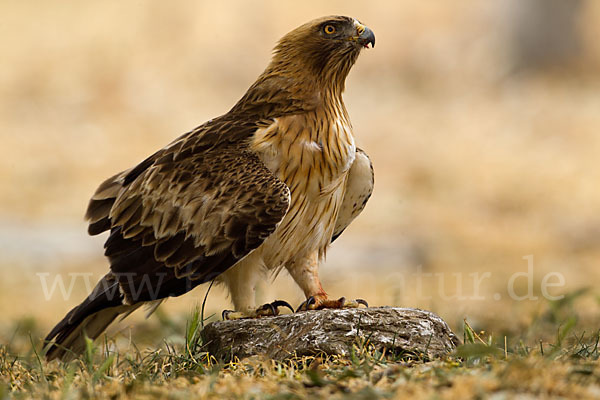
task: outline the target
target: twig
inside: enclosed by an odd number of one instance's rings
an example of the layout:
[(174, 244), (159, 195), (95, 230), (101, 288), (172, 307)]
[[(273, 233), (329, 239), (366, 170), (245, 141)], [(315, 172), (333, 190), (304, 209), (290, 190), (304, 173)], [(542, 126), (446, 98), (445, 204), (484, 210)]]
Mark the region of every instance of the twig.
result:
[(212, 287), (215, 280), (213, 279), (210, 284), (205, 294), (202, 304), (201, 309), (201, 313), (200, 320), (201, 328), (204, 329), (204, 314), (205, 306), (207, 299), (209, 293)]

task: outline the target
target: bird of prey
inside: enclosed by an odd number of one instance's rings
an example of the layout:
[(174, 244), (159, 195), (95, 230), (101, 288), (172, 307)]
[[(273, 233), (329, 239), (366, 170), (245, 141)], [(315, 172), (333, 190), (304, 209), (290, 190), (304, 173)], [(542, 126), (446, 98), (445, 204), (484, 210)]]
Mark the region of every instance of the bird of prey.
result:
[(318, 266), (328, 247), (363, 209), (373, 189), (373, 169), (368, 156), (356, 146), (349, 117), (342, 98), (346, 78), (362, 49), (375, 45), (374, 33), (356, 19), (343, 16), (330, 16), (311, 21), (286, 34), (276, 45), (270, 64), (229, 112), (205, 123), (178, 138), (131, 169), (118, 173), (101, 184), (90, 200), (86, 215), (91, 236), (109, 231), (104, 248), (111, 268), (84, 301), (68, 313), (45, 338), (47, 359), (71, 359), (85, 348), (85, 335), (93, 339), (99, 336), (118, 315), (127, 315), (145, 303), (153, 310), (168, 296), (179, 296), (199, 285), (213, 280), (227, 286), (235, 310), (223, 312), (226, 319), (277, 315), (279, 306), (290, 304), (280, 300), (256, 308), (253, 288), (268, 272), (276, 273), (285, 268), (303, 291), (307, 300), (301, 305), (302, 309), (354, 307), (365, 301), (328, 298), (319, 281)]

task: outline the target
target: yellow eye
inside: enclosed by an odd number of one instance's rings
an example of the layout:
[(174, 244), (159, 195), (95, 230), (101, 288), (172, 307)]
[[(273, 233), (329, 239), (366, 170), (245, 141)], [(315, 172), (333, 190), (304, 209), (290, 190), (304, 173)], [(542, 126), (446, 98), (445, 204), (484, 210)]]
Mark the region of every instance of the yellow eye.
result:
[(336, 28), (332, 25), (326, 25), (324, 28), (324, 32), (327, 34), (332, 34), (336, 32)]

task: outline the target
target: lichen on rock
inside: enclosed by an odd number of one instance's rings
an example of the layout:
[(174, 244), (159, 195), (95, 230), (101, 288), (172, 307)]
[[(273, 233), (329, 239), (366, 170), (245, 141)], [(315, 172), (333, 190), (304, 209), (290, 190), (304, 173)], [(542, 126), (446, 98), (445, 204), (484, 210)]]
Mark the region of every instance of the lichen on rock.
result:
[(383, 307), (349, 309), (330, 309), (300, 312), (272, 317), (213, 322), (205, 327), (201, 333), (206, 351), (222, 359), (243, 358), (255, 355), (262, 355), (279, 361), (290, 357), (312, 355), (323, 353), (331, 355), (348, 355), (353, 345), (367, 341), (369, 345), (399, 354), (413, 355), (425, 359), (438, 358), (454, 350), (459, 343), (459, 339), (439, 316), (427, 311), (409, 308)]

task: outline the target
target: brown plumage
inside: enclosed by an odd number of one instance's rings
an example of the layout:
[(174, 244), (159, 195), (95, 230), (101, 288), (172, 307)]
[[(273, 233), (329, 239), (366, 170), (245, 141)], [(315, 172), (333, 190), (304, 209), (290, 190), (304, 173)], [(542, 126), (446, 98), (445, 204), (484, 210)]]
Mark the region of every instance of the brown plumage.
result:
[(319, 282), (317, 268), (329, 245), (362, 210), (373, 189), (372, 167), (365, 153), (356, 148), (349, 118), (342, 99), (345, 79), (362, 48), (375, 41), (373, 33), (355, 19), (337, 16), (321, 18), (303, 25), (282, 38), (275, 49), (272, 61), (240, 100), (227, 114), (209, 121), (179, 138), (132, 169), (121, 172), (102, 183), (90, 201), (86, 215), (92, 236), (109, 230), (104, 252), (110, 262), (110, 270), (86, 299), (67, 314), (45, 338), (49, 344), (46, 357), (68, 359), (84, 349), (83, 333), (94, 339), (120, 314), (128, 314), (144, 303), (155, 307), (165, 298), (184, 294), (198, 285), (215, 279), (229, 289), (238, 316), (255, 316), (254, 287), (267, 271), (276, 272), (285, 267), (308, 297), (316, 299), (312, 307), (327, 305), (328, 299)]

